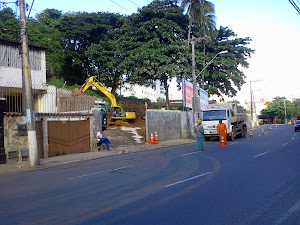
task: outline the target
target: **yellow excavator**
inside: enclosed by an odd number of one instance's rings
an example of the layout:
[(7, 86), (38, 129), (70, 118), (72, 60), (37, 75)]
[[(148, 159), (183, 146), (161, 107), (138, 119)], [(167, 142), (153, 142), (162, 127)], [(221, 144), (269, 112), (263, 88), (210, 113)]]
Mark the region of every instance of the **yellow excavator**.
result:
[(82, 86), (80, 90), (79, 89), (80, 93), (84, 93), (89, 87), (93, 85), (95, 87), (106, 96), (110, 99), (112, 108), (112, 115), (109, 117), (113, 120), (134, 120), (136, 119), (136, 115), (135, 112), (133, 112), (125, 111), (121, 106), (117, 104), (115, 96), (110, 92), (107, 89), (102, 83), (96, 83), (94, 80), (94, 76), (90, 76)]

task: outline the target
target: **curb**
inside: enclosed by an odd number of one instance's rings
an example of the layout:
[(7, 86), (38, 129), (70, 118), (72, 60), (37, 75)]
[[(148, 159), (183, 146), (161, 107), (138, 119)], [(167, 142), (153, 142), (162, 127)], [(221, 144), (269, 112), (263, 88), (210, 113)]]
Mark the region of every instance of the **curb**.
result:
[[(72, 160), (65, 159), (65, 161), (58, 162), (51, 165), (51, 161), (44, 164), (43, 163), (37, 166), (33, 167), (30, 166), (28, 161), (21, 163), (15, 162), (17, 163), (12, 163), (0, 165), (0, 174), (5, 174), (17, 172), (23, 173), (24, 172), (28, 172), (38, 170), (42, 170), (56, 167), (66, 165), (93, 160), (123, 155), (127, 155), (127, 154), (143, 152), (154, 150), (171, 147), (184, 145), (191, 144), (195, 143), (195, 140), (191, 139), (183, 139), (187, 141), (185, 141), (181, 143), (173, 143), (169, 144), (165, 143), (153, 144), (146, 144), (139, 146), (133, 146), (116, 148), (116, 150), (110, 152), (110, 153), (103, 155), (97, 155), (93, 157), (89, 157), (85, 158), (84, 157)], [(17, 167), (18, 163), (20, 165)], [(86, 153), (81, 153), (84, 154)]]

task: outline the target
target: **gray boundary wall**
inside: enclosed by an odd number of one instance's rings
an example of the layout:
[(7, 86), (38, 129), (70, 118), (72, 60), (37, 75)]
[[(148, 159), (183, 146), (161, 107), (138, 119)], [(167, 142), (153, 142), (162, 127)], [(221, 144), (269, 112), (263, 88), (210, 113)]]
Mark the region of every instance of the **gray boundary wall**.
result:
[(195, 136), (194, 131), (193, 116), (192, 112), (181, 111), (177, 110), (162, 110), (148, 109), (146, 112), (146, 138), (147, 144), (150, 140), (151, 131), (155, 135), (155, 131), (157, 131), (159, 141), (166, 141), (170, 140), (181, 139), (194, 138)]

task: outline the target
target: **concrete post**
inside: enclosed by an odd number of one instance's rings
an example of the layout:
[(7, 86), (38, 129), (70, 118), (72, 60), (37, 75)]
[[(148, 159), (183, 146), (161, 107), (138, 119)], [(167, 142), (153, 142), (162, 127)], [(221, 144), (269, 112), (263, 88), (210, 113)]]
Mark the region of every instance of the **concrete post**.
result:
[(93, 115), (91, 119), (90, 120), (90, 141), (91, 151), (98, 151), (97, 146), (97, 139), (96, 135), (98, 131), (102, 130), (102, 116), (99, 109), (92, 109), (92, 113)]
[(49, 144), (48, 129), (48, 122), (47, 118), (44, 117), (42, 120), (43, 136), (43, 144), (44, 158), (48, 158), (49, 156)]

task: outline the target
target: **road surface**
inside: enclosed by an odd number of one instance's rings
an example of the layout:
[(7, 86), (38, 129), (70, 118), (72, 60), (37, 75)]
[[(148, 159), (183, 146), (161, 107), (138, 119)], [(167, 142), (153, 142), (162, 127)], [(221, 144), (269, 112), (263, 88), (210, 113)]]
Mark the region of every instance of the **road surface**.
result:
[(195, 144), (162, 149), (139, 153), (94, 160), (41, 170), (19, 173), (0, 174), (0, 220), (2, 225), (7, 224), (114, 224), (126, 225), (193, 224), (197, 225), (244, 224), (275, 225), (300, 224), (300, 132), (294, 132), (294, 128), (290, 125), (272, 126), (273, 132), (268, 131), (270, 126), (264, 125), (265, 136), (261, 134), (261, 128), (253, 131), (254, 139), (249, 139), (249, 131), (246, 138), (236, 139), (223, 148), (216, 139), (204, 143), (205, 152), (195, 152)]

